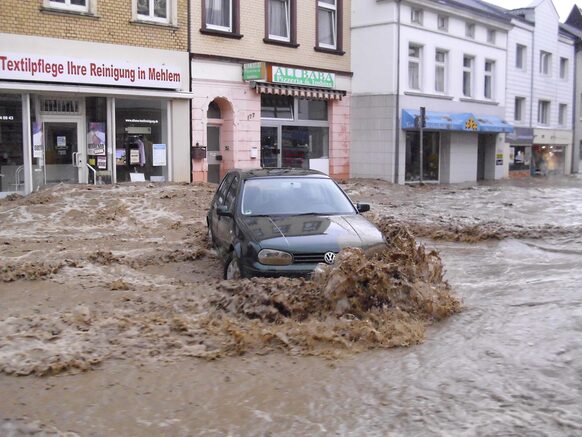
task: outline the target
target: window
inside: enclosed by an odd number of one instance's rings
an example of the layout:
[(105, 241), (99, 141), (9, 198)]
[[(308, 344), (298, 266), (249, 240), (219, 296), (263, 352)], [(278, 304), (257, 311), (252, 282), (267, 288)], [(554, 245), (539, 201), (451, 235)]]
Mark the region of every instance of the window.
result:
[(411, 11), (411, 22), (417, 24), (422, 25), (423, 23), (423, 11), (422, 9), (418, 9), (412, 8)]
[(324, 121), (328, 120), (328, 112), (327, 101), (323, 100), (316, 100), (298, 99), (298, 116), (299, 120), (313, 120)]
[(318, 47), (326, 49), (337, 50), (341, 49), (338, 36), (338, 4), (341, 0), (318, 0), (317, 17), (317, 23)]
[[(0, 174), (0, 193), (5, 192), (24, 190), (24, 178), (18, 169), (24, 166), (23, 129), (22, 99), (20, 94), (0, 94)], [(37, 135), (35, 132), (33, 145), (44, 144), (37, 140)], [(34, 131), (40, 130), (40, 126), (36, 123), (32, 124), (38, 127)], [(38, 158), (34, 157), (35, 166)]]
[(83, 12), (88, 12), (89, 6), (89, 0), (45, 0), (44, 5), (46, 7), (55, 8), (74, 11)]
[(561, 57), (563, 58), (560, 58), (560, 78), (563, 79), (567, 79), (568, 73), (568, 60), (569, 59)]
[(491, 44), (495, 44), (496, 40), (496, 34), (495, 30), (489, 29), (487, 31), (487, 42)]
[(517, 121), (523, 121), (524, 117), (524, 113), (523, 113), (525, 105), (525, 98), (521, 97), (516, 97), (515, 99), (514, 112), (514, 120)]
[(494, 83), (494, 76), (495, 62), (490, 60), (485, 60), (484, 77), (484, 97), (487, 99), (493, 99), (494, 93), (493, 89)]
[(446, 93), (446, 70), (447, 52), (442, 50), (436, 50), (435, 55), (435, 92), (440, 93)]
[(421, 152), (420, 143), (420, 133), (417, 131), (408, 131), (406, 135), (405, 175), (406, 182), (425, 181), (439, 181), (439, 175), (440, 139), (440, 134), (437, 132), (425, 132), (423, 136), (423, 148), (422, 171), (421, 169), (420, 156)]
[(204, 4), (205, 28), (208, 29), (226, 32), (234, 32), (235, 30), (233, 24), (233, 4), (234, 0), (204, 0), (203, 6)]
[(551, 54), (547, 52), (544, 51), (540, 51), (540, 74), (547, 76), (551, 76)]
[(409, 74), (408, 85), (410, 89), (420, 90), (421, 58), (421, 54), (422, 48), (419, 46), (410, 43), (409, 48)]
[(268, 38), (270, 39), (289, 42), (291, 41), (291, 0), (268, 0)]
[(137, 0), (137, 18), (140, 20), (154, 21), (161, 22), (168, 22), (170, 17), (169, 10), (169, 0)]
[(442, 31), (448, 31), (448, 17), (443, 15), (438, 15), (437, 22), (438, 29)]
[(469, 56), (464, 56), (463, 61), (463, 95), (466, 97), (473, 97), (473, 88), (472, 79), (474, 58)]
[(516, 68), (524, 70), (526, 69), (526, 46), (517, 43), (516, 48)]
[(294, 101), (293, 97), (268, 94), (261, 94), (261, 118), (278, 119), (283, 119), (294, 120)]
[(473, 39), (475, 36), (475, 24), (473, 23), (466, 23), (465, 30), (466, 37), (469, 38)]
[(540, 100), (538, 106), (538, 123), (544, 125), (550, 124), (549, 123), (550, 105), (550, 101), (546, 101)]
[(566, 121), (567, 119), (567, 104), (560, 104), (559, 107), (559, 125), (564, 126), (568, 123)]

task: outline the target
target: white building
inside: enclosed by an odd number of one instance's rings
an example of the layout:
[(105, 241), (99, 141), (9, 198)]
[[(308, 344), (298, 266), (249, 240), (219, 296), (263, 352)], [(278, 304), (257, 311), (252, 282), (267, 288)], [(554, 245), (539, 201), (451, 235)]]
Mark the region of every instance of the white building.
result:
[(574, 38), (561, 29), (558, 14), (551, 0), (537, 0), (530, 7), (505, 12), (512, 16), (512, 28), (509, 33), (506, 105), (506, 120), (515, 127), (514, 133), (508, 134), (505, 154), (509, 158), (504, 165), (506, 173), (509, 177), (520, 177), (534, 175), (561, 174), (569, 174), (572, 166), (573, 124), (573, 101), (575, 61), (574, 50)]
[[(512, 127), (505, 122), (507, 40), (511, 25), (511, 18), (486, 4), (476, 1), (421, 0), (401, 1), (388, 0), (373, 2), (353, 1), (352, 24), (352, 66), (353, 70), (351, 176), (381, 178), (399, 183), (419, 181), (449, 183), (501, 178), (504, 174), (504, 132), (512, 132)], [(420, 107), (425, 107), (427, 116), (421, 160), (420, 132), (416, 123)]]

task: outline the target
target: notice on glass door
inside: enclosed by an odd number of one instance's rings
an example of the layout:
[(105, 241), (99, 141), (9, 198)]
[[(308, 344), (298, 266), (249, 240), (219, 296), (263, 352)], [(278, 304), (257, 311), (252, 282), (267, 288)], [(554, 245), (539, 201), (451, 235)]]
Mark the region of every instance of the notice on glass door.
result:
[(166, 144), (153, 144), (153, 166), (166, 166)]

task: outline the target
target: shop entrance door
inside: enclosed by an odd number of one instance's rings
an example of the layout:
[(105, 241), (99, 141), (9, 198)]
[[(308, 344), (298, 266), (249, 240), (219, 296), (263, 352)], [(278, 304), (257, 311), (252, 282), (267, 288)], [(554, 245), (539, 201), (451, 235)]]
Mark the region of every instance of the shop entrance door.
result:
[(69, 121), (56, 121), (44, 122), (43, 128), (44, 134), (45, 184), (63, 183), (86, 183), (86, 165), (84, 149), (84, 142), (81, 133), (81, 123), (78, 121)]
[(207, 151), (208, 173), (208, 182), (215, 183), (220, 183), (220, 165), (222, 158), (220, 151), (220, 126), (215, 126), (209, 125), (207, 128)]
[(280, 154), (279, 143), (279, 127), (263, 126), (261, 128), (261, 166), (264, 168), (276, 167), (280, 166), (279, 159)]

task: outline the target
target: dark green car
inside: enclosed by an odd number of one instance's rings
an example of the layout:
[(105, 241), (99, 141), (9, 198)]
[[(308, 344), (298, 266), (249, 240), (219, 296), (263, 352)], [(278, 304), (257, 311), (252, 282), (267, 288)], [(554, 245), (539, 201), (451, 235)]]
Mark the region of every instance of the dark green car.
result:
[(298, 169), (261, 169), (257, 170), (232, 170), (226, 174), (212, 200), (207, 218), (209, 238), (224, 262), (224, 279), (259, 276), (301, 276), (308, 277), (319, 263), (333, 264), (335, 256), (341, 249), (348, 247), (359, 247), (365, 249), (375, 249), (386, 244), (382, 233), (359, 213), (369, 211), (369, 204), (354, 205), (340, 187), (328, 176), (318, 171)]

